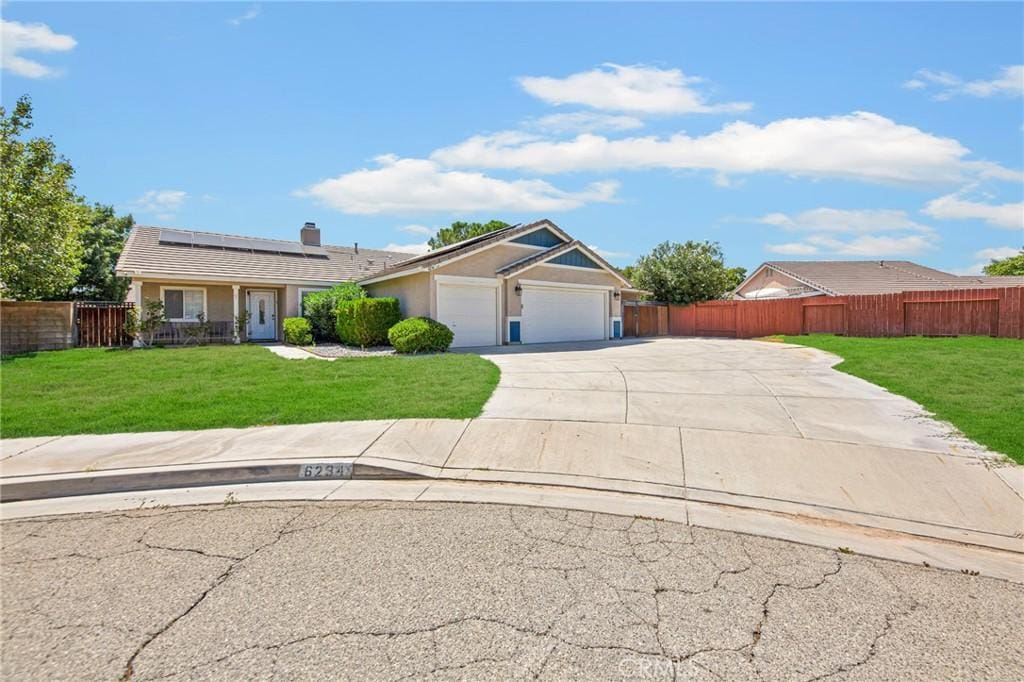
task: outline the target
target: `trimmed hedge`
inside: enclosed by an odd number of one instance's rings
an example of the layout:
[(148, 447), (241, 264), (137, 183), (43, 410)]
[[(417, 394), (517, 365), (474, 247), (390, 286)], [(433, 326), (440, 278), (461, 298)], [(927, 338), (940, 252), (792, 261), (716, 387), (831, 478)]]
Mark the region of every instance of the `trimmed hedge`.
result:
[(426, 317), (417, 317), (403, 320), (389, 329), (387, 338), (398, 353), (436, 352), (445, 352), (451, 344), (453, 339), (453, 333), (446, 325)]
[(362, 347), (388, 344), (388, 330), (401, 320), (399, 301), (395, 298), (385, 297), (383, 298), (368, 298), (340, 302), (337, 309), (337, 335), (342, 342), (351, 345), (358, 345)]
[(313, 341), (313, 337), (311, 333), (311, 328), (310, 321), (303, 317), (291, 317), (283, 319), (283, 327), (285, 342), (290, 344), (304, 346), (311, 345)]
[(359, 300), (367, 297), (366, 291), (357, 284), (349, 282), (338, 285), (326, 290), (307, 294), (303, 299), (303, 316), (310, 321), (313, 337), (319, 342), (331, 342), (339, 340), (336, 327), (336, 316), (339, 303), (346, 300)]

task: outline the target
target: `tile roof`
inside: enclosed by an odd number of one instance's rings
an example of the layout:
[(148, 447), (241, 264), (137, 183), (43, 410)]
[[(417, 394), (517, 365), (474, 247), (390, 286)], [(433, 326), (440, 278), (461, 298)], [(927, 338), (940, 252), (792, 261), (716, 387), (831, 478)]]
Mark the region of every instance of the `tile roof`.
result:
[[(409, 259), (409, 254), (371, 249), (348, 247), (324, 245), (322, 249), (326, 257), (319, 257), (164, 243), (160, 241), (161, 228), (137, 225), (132, 229), (115, 269), (122, 275), (137, 273), (169, 277), (182, 276), (194, 279), (206, 277), (216, 280), (236, 279), (248, 281), (263, 280), (267, 282), (332, 283), (362, 279), (379, 272), (388, 265)], [(280, 240), (261, 240), (270, 243), (276, 242), (292, 247), (300, 242)], [(219, 236), (233, 236), (214, 233), (175, 230), (179, 232)]]
[(428, 268), (449, 260), (483, 248), (543, 225), (549, 228), (571, 241), (563, 231), (551, 222), (545, 219), (526, 224), (518, 224), (464, 240), (427, 253), (423, 255), (410, 258), (386, 270), (367, 277), (386, 275), (391, 275), (408, 270), (416, 270), (422, 268)]
[(878, 294), (917, 290), (932, 290), (1024, 285), (1024, 277), (1008, 277), (960, 276), (930, 268), (908, 261), (873, 260), (869, 261), (766, 261), (764, 265), (791, 276), (815, 288), (832, 295)]

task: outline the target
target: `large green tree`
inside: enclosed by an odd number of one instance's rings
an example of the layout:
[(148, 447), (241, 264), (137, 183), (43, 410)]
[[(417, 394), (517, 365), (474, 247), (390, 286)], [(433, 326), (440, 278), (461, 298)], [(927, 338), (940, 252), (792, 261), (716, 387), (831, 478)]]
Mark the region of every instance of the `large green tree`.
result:
[(23, 95), (10, 113), (0, 106), (0, 239), (0, 284), (3, 296), (18, 299), (49, 298), (62, 295), (74, 283), (81, 268), (82, 245), (78, 235), (88, 220), (88, 212), (71, 183), (74, 171), (70, 163), (57, 153), (52, 139), (40, 137), (22, 140), (22, 134), (32, 126), (32, 108), (30, 99)]
[(986, 265), (983, 270), (986, 275), (995, 276), (1024, 276), (1024, 249), (1017, 254), (1000, 260), (993, 259), (990, 264)]
[(739, 284), (745, 276), (744, 268), (729, 268), (725, 266), (723, 253), (718, 243), (688, 241), (684, 243), (665, 242), (658, 245), (647, 255), (640, 258), (632, 271), (631, 281), (639, 288), (651, 291), (655, 300), (676, 304), (685, 304), (721, 298)]
[(492, 220), (486, 223), (457, 221), (452, 223), (450, 227), (440, 229), (437, 234), (428, 241), (429, 249), (434, 250), (466, 239), (498, 230), (510, 226), (501, 220)]
[(131, 215), (117, 216), (113, 207), (96, 204), (89, 209), (89, 221), (79, 234), (82, 247), (82, 267), (76, 281), (62, 297), (78, 300), (105, 301), (124, 301), (131, 280), (115, 275), (115, 265), (134, 222)]

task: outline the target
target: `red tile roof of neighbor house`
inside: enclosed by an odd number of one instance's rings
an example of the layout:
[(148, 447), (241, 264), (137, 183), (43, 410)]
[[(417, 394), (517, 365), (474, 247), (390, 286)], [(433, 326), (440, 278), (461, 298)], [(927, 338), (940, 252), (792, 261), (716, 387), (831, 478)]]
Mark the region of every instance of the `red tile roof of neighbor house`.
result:
[[(197, 279), (308, 283), (335, 283), (361, 279), (382, 271), (388, 266), (410, 258), (410, 254), (380, 250), (339, 246), (305, 247), (298, 241), (258, 239), (211, 233), (143, 226), (134, 226), (116, 265), (118, 275)], [(198, 241), (215, 242), (222, 237), (229, 247), (201, 244), (170, 243), (167, 239), (167, 232), (182, 236), (205, 237)]]
[(924, 291), (931, 290), (1012, 286), (1024, 286), (1024, 277), (998, 277), (966, 275), (956, 275), (920, 265), (909, 261), (872, 260), (868, 261), (768, 261), (752, 273), (748, 280), (764, 267), (768, 267), (798, 280), (817, 290), (830, 295), (878, 294), (917, 290)]

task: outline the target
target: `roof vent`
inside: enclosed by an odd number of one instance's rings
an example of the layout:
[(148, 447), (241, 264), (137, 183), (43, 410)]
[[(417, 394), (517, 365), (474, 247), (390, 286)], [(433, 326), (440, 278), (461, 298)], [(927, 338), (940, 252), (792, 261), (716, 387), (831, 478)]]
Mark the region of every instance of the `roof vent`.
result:
[(321, 238), (320, 231), (314, 222), (306, 222), (300, 230), (300, 240), (303, 245), (308, 246), (313, 246), (317, 247), (321, 246)]

